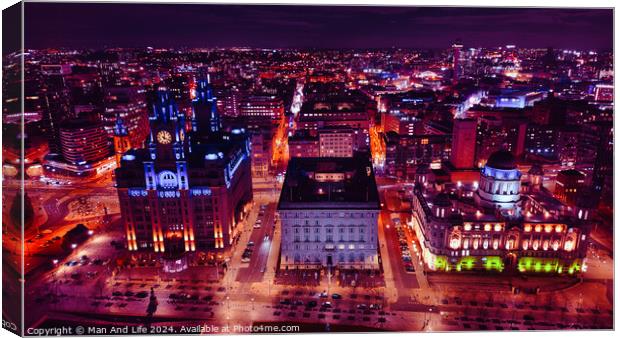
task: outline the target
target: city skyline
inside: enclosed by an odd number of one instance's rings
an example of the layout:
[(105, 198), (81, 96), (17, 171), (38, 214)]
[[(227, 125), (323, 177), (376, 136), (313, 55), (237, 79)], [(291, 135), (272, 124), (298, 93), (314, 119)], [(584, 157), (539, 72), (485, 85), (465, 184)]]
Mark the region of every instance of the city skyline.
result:
[[(3, 320), (13, 332), (24, 334), (126, 334), (354, 332), (613, 330), (614, 320), (614, 52), (585, 47), (608, 44), (607, 10), (389, 7), (60, 4), (19, 3), (10, 10), (26, 10), (26, 51), (3, 55), (2, 111), (3, 145)], [(415, 43), (433, 45), (435, 49), (378, 47), (388, 43)]]
[(439, 48), (461, 38), (468, 47), (494, 47), (508, 44), (521, 47), (585, 49), (611, 49), (613, 20), (611, 9), (424, 7), (324, 6), (207, 5), (197, 4), (174, 8), (175, 20), (168, 20), (171, 4), (116, 4), (132, 10), (120, 10), (105, 4), (65, 4), (26, 3), (25, 30), (29, 33), (25, 41), (26, 48), (56, 48), (155, 47), (168, 48), (189, 47), (323, 48)]

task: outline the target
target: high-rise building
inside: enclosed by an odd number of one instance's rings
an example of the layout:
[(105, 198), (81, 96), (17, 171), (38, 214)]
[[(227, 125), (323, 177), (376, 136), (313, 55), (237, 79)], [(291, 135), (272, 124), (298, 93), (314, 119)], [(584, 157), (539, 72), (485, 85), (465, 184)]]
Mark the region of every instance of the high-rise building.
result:
[(102, 117), (102, 121), (109, 136), (114, 136), (117, 124), (119, 116), (127, 130), (131, 147), (139, 148), (143, 146), (149, 131), (149, 127), (146, 97), (144, 89), (134, 86), (120, 86), (116, 87), (109, 87), (105, 89), (105, 108)]
[(75, 117), (71, 111), (71, 106), (70, 93), (65, 83), (65, 79), (71, 72), (71, 65), (42, 65), (41, 70), (43, 81), (42, 95), (44, 102), (44, 107), (42, 120), (48, 140), (50, 153), (60, 153), (61, 149), (59, 126), (66, 119)]
[(459, 40), (457, 40), (452, 46), (452, 58), (453, 78), (452, 80), (455, 84), (459, 79), (462, 73), (461, 64), (461, 51), (463, 48), (463, 43)]
[(60, 127), (60, 136), (62, 157), (69, 163), (77, 165), (96, 162), (110, 156), (110, 144), (108, 136), (101, 123), (96, 122), (86, 119), (80, 119), (64, 122)]
[(532, 124), (527, 127), (525, 143), (525, 150), (527, 154), (549, 158), (553, 158), (556, 156), (557, 142), (557, 130), (548, 126), (535, 124)]
[(95, 176), (103, 171), (114, 168), (114, 162), (113, 151), (110, 140), (106, 132), (102, 123), (95, 119), (82, 118), (62, 122), (59, 128), (60, 147), (60, 153), (50, 153), (45, 156), (43, 168), (48, 175), (62, 175), (82, 177), (90, 177)]
[(373, 110), (369, 108), (369, 103), (358, 98), (342, 97), (335, 97), (320, 101), (308, 101), (303, 104), (299, 113), (298, 124), (298, 128), (308, 130), (312, 133), (317, 134), (319, 129), (327, 127), (348, 127), (363, 134), (367, 144), (370, 125), (370, 121)]
[(210, 84), (210, 78), (207, 76), (207, 80), (199, 81), (197, 84), (195, 98), (192, 102), (192, 113), (191, 128), (194, 132), (200, 130), (200, 133), (206, 135), (210, 135), (219, 133), (222, 127), (221, 120), (217, 107), (216, 99), (213, 95), (213, 90)]

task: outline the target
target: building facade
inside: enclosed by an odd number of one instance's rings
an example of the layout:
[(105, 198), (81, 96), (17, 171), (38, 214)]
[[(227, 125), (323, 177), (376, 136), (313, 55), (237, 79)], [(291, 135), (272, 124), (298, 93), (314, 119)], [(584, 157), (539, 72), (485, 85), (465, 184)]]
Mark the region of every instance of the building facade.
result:
[(379, 201), (372, 165), (369, 159), (363, 156), (357, 156), (352, 158), (292, 158), (289, 162), (286, 176), (278, 206), (282, 227), (280, 269), (318, 269), (327, 268), (379, 270), (377, 227), (380, 210)]
[(452, 140), (451, 157), (450, 161), (456, 169), (468, 169), (474, 167), (474, 163), (476, 146), (477, 120), (473, 119), (454, 119)]
[(319, 131), (319, 147), (320, 157), (352, 157), (354, 152), (358, 148), (357, 139), (357, 132), (348, 128), (331, 128), (329, 129), (323, 129)]
[(144, 89), (134, 86), (119, 86), (106, 88), (104, 101), (105, 107), (102, 117), (102, 121), (109, 136), (112, 137), (114, 134), (118, 118), (122, 119), (123, 124), (127, 129), (131, 148), (141, 148), (149, 132), (148, 127), (149, 127), (146, 98)]
[(586, 187), (585, 180), (586, 176), (578, 170), (569, 169), (567, 170), (563, 170), (559, 172), (556, 178), (554, 196), (559, 200), (567, 205), (574, 206), (577, 201), (579, 196), (583, 194)]
[[(184, 253), (197, 251), (212, 252), (229, 248), (237, 231), (237, 223), (244, 218), (244, 208), (252, 198), (252, 185), (250, 163), (250, 143), (243, 130), (236, 129), (229, 133), (222, 132), (217, 111), (208, 83), (200, 82), (193, 103), (192, 123), (186, 124), (184, 115), (180, 114), (173, 99), (167, 92), (159, 92), (150, 117), (150, 133), (146, 148), (131, 150), (123, 155), (120, 168), (116, 170), (117, 185), (122, 217), (124, 222), (129, 250), (150, 250), (173, 258), (184, 257)], [(179, 258), (177, 265), (166, 266), (169, 271), (177, 271), (183, 269), (186, 262)]]
[(80, 118), (75, 120), (63, 122), (59, 128), (60, 144), (60, 154), (50, 153), (44, 157), (44, 161), (43, 168), (47, 175), (53, 176), (55, 175), (81, 177), (93, 177), (103, 172), (114, 168), (114, 161), (112, 145), (102, 123), (92, 119)]
[[(471, 185), (437, 184), (421, 177), (416, 179), (413, 202), (413, 215), (409, 225), (415, 232), (421, 248), (425, 267), (432, 271), (513, 271), (523, 273), (538, 273), (577, 274), (585, 269), (588, 237), (592, 222), (589, 218), (592, 205), (587, 203), (577, 204), (576, 208), (565, 208), (561, 214), (553, 214), (544, 207), (551, 204), (556, 211), (561, 203), (548, 194), (543, 196), (539, 190), (526, 191), (521, 188), (521, 178), (508, 151), (492, 154), (486, 166), (482, 170), (480, 183)], [(538, 175), (530, 174), (530, 185), (537, 185)], [(542, 200), (547, 200), (543, 203), (531, 204)], [(515, 194), (514, 189), (520, 192)]]

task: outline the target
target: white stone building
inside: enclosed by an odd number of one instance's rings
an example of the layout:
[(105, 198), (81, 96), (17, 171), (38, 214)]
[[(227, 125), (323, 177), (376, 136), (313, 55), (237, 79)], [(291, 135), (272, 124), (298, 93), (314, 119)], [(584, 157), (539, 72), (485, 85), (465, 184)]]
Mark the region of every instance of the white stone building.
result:
[(282, 226), (282, 235), (280, 265), (280, 269), (318, 269), (330, 266), (342, 269), (379, 269), (377, 231), (380, 206), (374, 175), (370, 161), (364, 157), (351, 158), (291, 158), (278, 207)]

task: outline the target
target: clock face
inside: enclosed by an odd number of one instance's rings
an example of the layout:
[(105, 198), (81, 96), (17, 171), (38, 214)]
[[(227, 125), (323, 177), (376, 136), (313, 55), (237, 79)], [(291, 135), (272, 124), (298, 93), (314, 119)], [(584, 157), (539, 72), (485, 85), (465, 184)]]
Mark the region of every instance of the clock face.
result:
[(179, 133), (179, 137), (181, 141), (182, 142), (183, 142), (185, 138), (185, 134), (183, 130), (180, 130)]
[(168, 131), (162, 130), (157, 133), (157, 141), (161, 144), (170, 144), (172, 140), (172, 136), (171, 135)]

